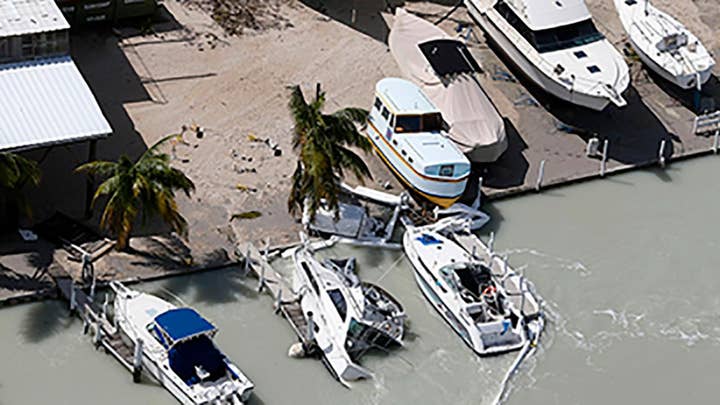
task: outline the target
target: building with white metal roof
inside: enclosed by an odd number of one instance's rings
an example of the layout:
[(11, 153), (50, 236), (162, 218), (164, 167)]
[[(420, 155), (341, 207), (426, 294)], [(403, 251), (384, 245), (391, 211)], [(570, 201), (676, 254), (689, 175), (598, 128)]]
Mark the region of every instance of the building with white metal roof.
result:
[(53, 0), (0, 0), (0, 37), (5, 37), (22, 35), (68, 29), (70, 26)]
[(0, 150), (19, 150), (64, 143), (94, 139), (106, 136), (112, 132), (111, 128), (101, 111), (93, 95), (73, 61), (68, 56), (46, 60), (6, 65), (0, 65), (0, 109)]
[(68, 23), (53, 0), (0, 0), (0, 95), (0, 152), (25, 150), (67, 143), (92, 140), (110, 135), (112, 131), (90, 89), (69, 55)]

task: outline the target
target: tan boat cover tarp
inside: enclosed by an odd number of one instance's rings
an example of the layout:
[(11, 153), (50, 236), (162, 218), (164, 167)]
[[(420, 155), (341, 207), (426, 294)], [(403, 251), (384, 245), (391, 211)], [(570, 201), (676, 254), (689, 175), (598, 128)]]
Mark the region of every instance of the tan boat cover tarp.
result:
[(446, 86), (436, 74), (417, 45), (435, 39), (453, 39), (440, 28), (423, 19), (398, 8), (395, 15), (395, 20), (388, 39), (390, 50), (404, 75), (419, 86), (442, 113), (445, 120), (450, 126), (449, 136), (473, 162), (492, 162), (498, 159), (507, 148), (507, 140), (503, 120), (499, 113), (486, 94), (475, 77), (466, 73), (452, 78)]

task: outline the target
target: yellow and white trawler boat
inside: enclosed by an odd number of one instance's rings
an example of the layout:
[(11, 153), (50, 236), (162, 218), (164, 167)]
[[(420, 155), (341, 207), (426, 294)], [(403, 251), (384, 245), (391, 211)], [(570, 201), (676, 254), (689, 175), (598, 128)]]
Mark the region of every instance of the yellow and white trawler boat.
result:
[(460, 198), (465, 190), (470, 170), (470, 162), (448, 137), (444, 129), (445, 125), (441, 113), (415, 84), (399, 78), (385, 78), (377, 83), (374, 103), (369, 115), (368, 124), (368, 136), (374, 148), (385, 163), (392, 171), (411, 191), (444, 208), (451, 206)]

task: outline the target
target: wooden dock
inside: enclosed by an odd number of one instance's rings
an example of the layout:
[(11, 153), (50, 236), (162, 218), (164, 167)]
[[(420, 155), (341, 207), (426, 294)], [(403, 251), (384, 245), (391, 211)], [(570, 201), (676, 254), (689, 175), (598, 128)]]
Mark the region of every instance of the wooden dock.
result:
[(293, 291), (288, 280), (277, 272), (268, 262), (267, 256), (262, 254), (252, 243), (247, 243), (238, 247), (237, 254), (245, 259), (245, 268), (259, 279), (258, 287), (259, 291), (266, 291), (273, 299), (276, 313), (280, 313), (288, 322), (304, 347), (308, 348), (312, 346), (312, 342), (309, 341), (307, 332), (308, 326), (300, 305), (299, 299)]
[(113, 356), (124, 368), (133, 373), (133, 381), (140, 382), (141, 367), (135, 356), (135, 348), (127, 344), (122, 338), (116, 327), (108, 321), (106, 313), (108, 302), (98, 304), (86, 289), (77, 286), (73, 279), (68, 275), (66, 276), (56, 276), (55, 281), (61, 298), (67, 300), (70, 304), (70, 310), (83, 321), (84, 333), (91, 333), (96, 347), (103, 347), (107, 353)]

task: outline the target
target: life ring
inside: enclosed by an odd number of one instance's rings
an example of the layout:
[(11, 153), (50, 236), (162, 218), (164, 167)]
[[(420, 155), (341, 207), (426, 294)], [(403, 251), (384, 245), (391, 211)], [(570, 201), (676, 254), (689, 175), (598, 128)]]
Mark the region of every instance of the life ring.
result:
[(494, 285), (490, 285), (483, 290), (482, 295), (494, 295), (497, 291), (496, 287)]

